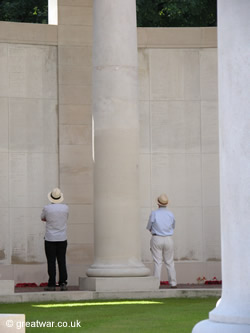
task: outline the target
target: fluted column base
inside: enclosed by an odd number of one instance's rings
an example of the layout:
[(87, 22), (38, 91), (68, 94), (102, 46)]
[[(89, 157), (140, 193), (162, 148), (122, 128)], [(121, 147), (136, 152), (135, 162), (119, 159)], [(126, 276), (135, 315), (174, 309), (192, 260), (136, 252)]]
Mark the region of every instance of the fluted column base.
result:
[(81, 277), (79, 280), (79, 286), (80, 290), (84, 290), (100, 292), (130, 292), (151, 291), (155, 291), (159, 290), (159, 280), (155, 277), (149, 276), (151, 277), (86, 277), (88, 278)]
[(117, 264), (111, 265), (113, 264), (107, 265), (97, 265), (93, 264), (87, 271), (87, 276), (92, 277), (142, 277), (149, 276), (150, 274), (150, 270), (142, 264), (134, 265), (136, 266), (130, 265), (121, 265)]

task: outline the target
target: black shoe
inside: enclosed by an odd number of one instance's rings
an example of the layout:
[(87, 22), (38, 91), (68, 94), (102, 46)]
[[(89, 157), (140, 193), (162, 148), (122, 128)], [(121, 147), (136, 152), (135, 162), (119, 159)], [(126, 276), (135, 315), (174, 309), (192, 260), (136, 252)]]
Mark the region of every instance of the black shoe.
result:
[(56, 288), (52, 286), (48, 286), (44, 288), (44, 291), (56, 291)]
[(60, 286), (60, 291), (67, 291), (68, 289), (66, 284), (64, 283), (63, 282)]
[(177, 284), (176, 286), (171, 286), (171, 289), (176, 289), (177, 288)]

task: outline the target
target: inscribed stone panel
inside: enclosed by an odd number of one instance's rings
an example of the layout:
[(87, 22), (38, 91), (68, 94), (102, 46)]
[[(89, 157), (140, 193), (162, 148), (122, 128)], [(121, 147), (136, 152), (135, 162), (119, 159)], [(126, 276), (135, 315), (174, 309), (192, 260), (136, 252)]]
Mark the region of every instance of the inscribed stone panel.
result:
[[(10, 238), (9, 215), (8, 208), (6, 207), (0, 207), (0, 212), (1, 216), (0, 223), (0, 231), (1, 229), (0, 238), (0, 263), (10, 263), (10, 243), (11, 245)], [(0, 276), (2, 280), (2, 278), (4, 277)], [(7, 197), (7, 192), (6, 195)]]
[(221, 260), (221, 244), (220, 221), (220, 210), (219, 206), (209, 207), (204, 206), (206, 207), (203, 207), (203, 230), (204, 236), (203, 234), (204, 242), (204, 259), (207, 261), (217, 261)]
[[(86, 264), (92, 264), (94, 260), (94, 249), (92, 244), (73, 244), (69, 243), (67, 249), (67, 264), (77, 264), (81, 266), (81, 265)], [(70, 271), (71, 274), (71, 268), (69, 271)]]
[(152, 157), (152, 198), (156, 198), (161, 193), (167, 193), (171, 205), (176, 206), (201, 206), (201, 165), (200, 156), (197, 154), (154, 154)]
[(186, 49), (182, 50), (174, 49), (175, 50), (167, 49), (150, 49), (150, 78), (151, 84), (150, 99), (153, 100), (200, 100), (200, 87), (199, 78), (200, 74), (199, 69), (199, 51), (194, 49)]
[(203, 205), (206, 206), (219, 206), (220, 199), (219, 178), (219, 158), (218, 154), (203, 154), (202, 157), (202, 189)]
[(140, 154), (140, 164), (139, 181), (140, 187), (139, 185), (140, 195), (140, 206), (143, 207), (150, 207), (151, 205), (151, 197), (150, 199), (151, 191), (151, 156), (148, 154)]
[(6, 98), (0, 98), (0, 152), (8, 152), (9, 136), (9, 120), (8, 103), (8, 99)]
[(9, 67), (10, 89), (10, 96), (13, 97), (40, 98), (48, 98), (57, 99), (57, 48), (55, 47), (22, 45), (14, 44), (9, 47)]
[(149, 66), (149, 55), (148, 50), (144, 49), (139, 49), (138, 52), (138, 97), (139, 101), (142, 100), (149, 100), (150, 96), (150, 86), (149, 75), (150, 71)]
[[(46, 259), (44, 263), (30, 264), (29, 262), (26, 264), (24, 263), (20, 265), (16, 265), (12, 267), (14, 267), (14, 278), (15, 282), (19, 283), (23, 283), (25, 281), (30, 281), (32, 277), (32, 282), (36, 282), (38, 284), (43, 283), (48, 281), (47, 265), (46, 261)], [(43, 251), (44, 253), (44, 248)]]
[(202, 152), (205, 153), (218, 153), (219, 149), (219, 145), (218, 114), (218, 105), (217, 101), (203, 101), (201, 104), (201, 125), (202, 147)]
[(92, 244), (94, 241), (94, 228), (92, 223), (90, 224), (86, 224), (69, 224), (67, 234), (68, 232), (68, 240), (70, 244)]
[[(40, 215), (43, 207), (35, 208), (17, 208), (15, 207), (10, 210), (12, 226), (12, 232), (13, 236), (12, 241), (12, 255), (15, 256), (16, 263), (18, 263), (18, 260), (29, 263), (38, 263), (45, 262), (44, 244), (45, 224), (40, 219)], [(19, 225), (24, 227), (26, 229), (24, 231), (20, 230)], [(26, 243), (24, 247), (23, 241), (19, 237), (23, 237)], [(22, 250), (26, 249), (26, 254)]]
[[(93, 205), (79, 205), (81, 204), (77, 205), (71, 204), (73, 205), (69, 205), (69, 218), (68, 223), (71, 224), (89, 224), (94, 223), (93, 212)], [(64, 196), (65, 200), (66, 203), (67, 201), (67, 197)]]
[(200, 153), (201, 149), (200, 144), (200, 102), (196, 101), (168, 101), (162, 102), (151, 102), (152, 133), (152, 152), (177, 153), (182, 153), (186, 152), (193, 153)]
[(10, 101), (9, 111), (10, 117), (10, 150), (13, 152), (48, 152), (52, 153), (58, 151), (58, 139), (57, 126), (58, 122), (57, 109), (57, 100), (39, 99), (32, 99), (12, 98)]
[(0, 79), (0, 96), (6, 97), (7, 95), (8, 97), (9, 89), (9, 83), (8, 64), (8, 45), (3, 43), (0, 43), (0, 74), (1, 72)]
[(16, 208), (12, 209), (13, 208), (10, 208), (9, 213), (10, 214), (11, 228), (10, 233), (11, 231), (11, 236), (12, 240), (11, 245), (11, 263), (14, 264), (18, 264), (26, 262), (27, 254), (27, 224), (28, 222), (26, 218), (25, 220), (25, 212), (24, 214), (25, 207), (21, 214), (20, 212), (21, 211)]
[(170, 207), (170, 210), (172, 210), (175, 216), (176, 222), (176, 227), (174, 235), (175, 253), (175, 260), (185, 261), (194, 260), (199, 261), (203, 259), (203, 238), (202, 215), (202, 211), (201, 207)]
[(146, 228), (151, 210), (150, 208), (141, 208), (140, 211), (140, 224), (141, 244), (141, 253), (142, 261), (145, 262), (152, 262), (152, 255), (150, 249), (150, 243), (151, 235), (149, 231)]
[(143, 153), (149, 153), (151, 150), (151, 142), (150, 115), (150, 105), (149, 101), (140, 101), (138, 105), (139, 111), (140, 131), (140, 152)]
[(7, 153), (0, 153), (0, 207), (8, 207), (9, 193), (9, 154)]
[(11, 228), (12, 238), (12, 263), (39, 263), (46, 262), (44, 250), (44, 241), (45, 227), (44, 223), (40, 219), (40, 215), (43, 207), (37, 208), (15, 208), (10, 208), (10, 212), (12, 224)]
[(202, 49), (200, 52), (200, 71), (201, 93), (201, 99), (204, 100), (215, 100), (215, 102), (218, 98), (218, 78), (217, 61), (218, 63), (217, 56), (217, 50), (216, 48), (213, 48), (209, 49)]
[(58, 186), (58, 154), (24, 153), (11, 153), (10, 156), (9, 179), (10, 193), (9, 201), (11, 207), (40, 207), (48, 203), (47, 195), (51, 189)]

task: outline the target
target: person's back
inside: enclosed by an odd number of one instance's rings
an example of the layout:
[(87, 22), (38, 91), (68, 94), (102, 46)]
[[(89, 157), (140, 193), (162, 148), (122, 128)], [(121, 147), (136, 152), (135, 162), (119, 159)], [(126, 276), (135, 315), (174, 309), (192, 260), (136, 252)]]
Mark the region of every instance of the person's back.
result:
[(46, 291), (56, 291), (56, 262), (57, 260), (59, 271), (59, 283), (61, 291), (67, 290), (67, 275), (66, 260), (67, 238), (67, 222), (69, 214), (69, 210), (68, 206), (62, 203), (64, 199), (63, 194), (60, 189), (56, 188), (48, 194), (48, 198), (51, 204), (45, 206), (42, 211), (41, 216), (41, 220), (46, 223), (45, 240), (45, 252), (47, 260), (49, 280), (48, 281), (48, 287), (44, 287)]
[(173, 235), (174, 230), (175, 226), (175, 221), (173, 213), (170, 211), (164, 206), (160, 206), (158, 209), (152, 212), (149, 220), (151, 223), (151, 233), (156, 235), (163, 236), (169, 236)]
[(67, 222), (69, 213), (69, 209), (67, 205), (65, 204), (59, 203), (61, 204), (50, 204), (45, 206), (43, 210), (43, 213), (46, 218), (46, 225), (45, 240), (50, 241), (63, 241), (67, 239)]
[(162, 258), (164, 262), (168, 273), (169, 281), (171, 288), (176, 288), (177, 284), (176, 278), (176, 274), (174, 264), (174, 250), (172, 236), (174, 231), (175, 225), (175, 221), (173, 213), (167, 209), (168, 198), (164, 193), (157, 198), (158, 209), (151, 212), (147, 225), (147, 229), (151, 232), (152, 236), (150, 243), (150, 250), (151, 250), (154, 262), (154, 276), (160, 280), (161, 276)]

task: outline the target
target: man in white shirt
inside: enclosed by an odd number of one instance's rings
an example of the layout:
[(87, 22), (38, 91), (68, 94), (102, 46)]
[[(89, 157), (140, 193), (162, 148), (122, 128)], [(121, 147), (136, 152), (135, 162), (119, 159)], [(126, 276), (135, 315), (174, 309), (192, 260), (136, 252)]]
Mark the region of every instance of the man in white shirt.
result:
[(172, 236), (174, 231), (175, 225), (175, 219), (173, 213), (167, 209), (168, 198), (165, 194), (161, 194), (157, 199), (158, 206), (157, 210), (151, 212), (147, 226), (147, 229), (151, 232), (152, 236), (150, 243), (150, 248), (152, 253), (154, 264), (154, 276), (160, 280), (161, 275), (162, 259), (165, 263), (171, 288), (177, 288), (176, 273), (174, 263), (174, 249)]
[(56, 291), (56, 262), (57, 260), (59, 271), (59, 285), (61, 291), (67, 290), (67, 275), (66, 260), (67, 238), (67, 222), (69, 214), (68, 206), (62, 203), (64, 199), (63, 196), (59, 188), (55, 188), (53, 191), (48, 194), (48, 198), (51, 204), (45, 206), (41, 214), (41, 220), (46, 222), (45, 243), (45, 252), (47, 260), (49, 280), (48, 281), (48, 287), (45, 288), (46, 291)]

